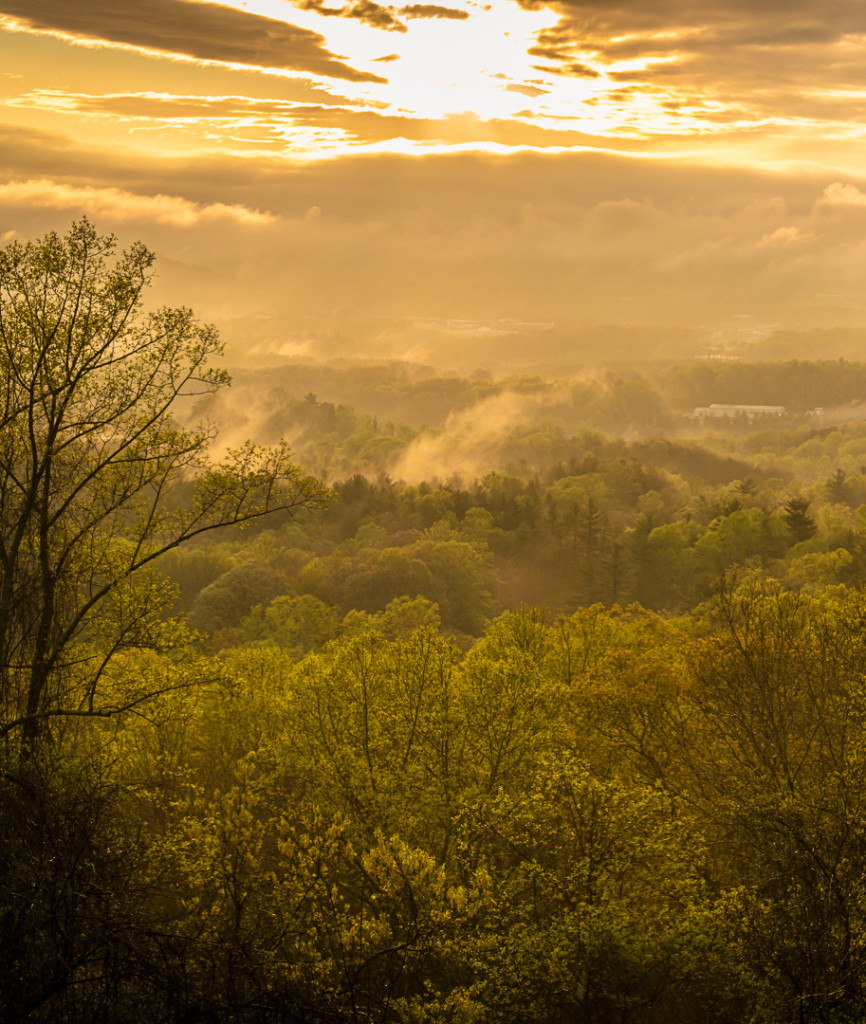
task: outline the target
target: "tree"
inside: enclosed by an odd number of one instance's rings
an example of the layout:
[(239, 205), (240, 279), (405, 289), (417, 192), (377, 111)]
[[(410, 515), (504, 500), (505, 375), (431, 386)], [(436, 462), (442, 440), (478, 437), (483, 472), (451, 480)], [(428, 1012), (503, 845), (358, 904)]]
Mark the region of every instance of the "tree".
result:
[[(278, 596), (268, 604), (255, 606), (238, 630), (242, 642), (258, 642), (281, 647), (289, 651), (293, 657), (299, 660), (311, 651), (318, 649), (337, 636), (340, 626), (340, 617), (336, 609), (309, 593), (299, 597), (284, 595)], [(365, 618), (364, 613), (354, 613)]]
[(728, 893), (728, 910), (735, 939), (732, 943), (755, 976), (763, 979), (765, 1009), (748, 1019), (830, 1022), (863, 1020), (866, 1006), (866, 910), (862, 870), (866, 862), (863, 688), (866, 660), (861, 639), (866, 610), (861, 592), (832, 589), (819, 597), (785, 591), (779, 584), (732, 572), (723, 578), (711, 610), (716, 630), (691, 646), (692, 681), (687, 690), (693, 735), (683, 734), (683, 762), (692, 779), (688, 802), (701, 813), (717, 850), (716, 873), (738, 880)]
[(845, 473), (841, 468), (837, 468), (835, 472), (829, 477), (825, 484), (824, 489), (828, 500), (832, 503), (846, 505), (851, 505), (851, 493), (849, 483)]
[(794, 544), (805, 542), (813, 537), (817, 531), (817, 526), (814, 520), (808, 513), (810, 502), (798, 495), (794, 495), (784, 505), (782, 517), (791, 531)]
[(319, 503), (324, 490), (292, 464), (285, 446), (264, 450), (247, 443), (216, 465), (207, 458), (212, 429), (179, 427), (174, 415), (181, 400), (215, 391), (229, 384), (228, 374), (209, 365), (222, 350), (215, 327), (200, 323), (187, 308), (144, 310), (143, 298), (152, 276), (153, 254), (140, 242), (116, 256), (114, 236), (101, 236), (86, 219), (74, 223), (65, 238), (51, 232), (38, 242), (12, 244), (0, 252), (0, 736), (19, 735), (22, 753), (32, 750), (51, 722), (79, 715), (110, 715), (145, 698), (108, 678), (116, 655), (125, 649), (169, 646), (179, 635), (160, 615), (169, 594), (153, 572), (159, 555), (224, 524), (246, 523), (277, 509), (296, 510)]
[(601, 474), (593, 473), (580, 477), (566, 477), (559, 480), (547, 490), (548, 504), (552, 525), (559, 528), (570, 543), (570, 555), (573, 571), (577, 577), (576, 596), (580, 604), (591, 604), (599, 598), (600, 564), (607, 526), (607, 489)]
[(266, 565), (255, 562), (244, 562), (227, 570), (212, 583), (202, 589), (196, 598), (187, 618), (195, 629), (213, 634), (221, 630), (232, 630), (257, 606), (267, 607), (274, 599), (286, 594), (291, 588), (286, 578), (280, 573)]
[(660, 788), (594, 775), (585, 763), (568, 753), (544, 756), (522, 773), (522, 785), (477, 802), (462, 818), (485, 868), (493, 877), (474, 935), (468, 935), (466, 959), (474, 969), (474, 995), (490, 1011), (480, 1019), (505, 1024), (550, 1024), (564, 1020), (592, 1024), (691, 1020), (700, 1005), (699, 1017), (708, 1021), (725, 1020), (724, 1001), (701, 998), (700, 985), (719, 981), (713, 923), (701, 893), (702, 840), (679, 815), (677, 801)]

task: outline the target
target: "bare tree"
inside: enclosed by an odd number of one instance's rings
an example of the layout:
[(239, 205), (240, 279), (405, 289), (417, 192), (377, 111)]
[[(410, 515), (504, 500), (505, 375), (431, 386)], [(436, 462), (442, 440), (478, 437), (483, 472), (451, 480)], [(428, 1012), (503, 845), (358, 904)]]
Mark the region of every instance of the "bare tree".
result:
[(104, 685), (107, 670), (122, 649), (167, 646), (176, 632), (161, 617), (167, 592), (152, 569), (157, 556), (201, 534), (226, 525), (247, 522), (278, 509), (297, 510), (320, 503), (324, 489), (293, 465), (285, 446), (263, 450), (247, 443), (216, 465), (208, 459), (210, 428), (182, 429), (171, 414), (179, 399), (214, 391), (230, 383), (227, 374), (208, 365), (222, 350), (215, 328), (200, 323), (186, 307), (145, 312), (142, 296), (152, 277), (153, 254), (140, 242), (117, 255), (114, 236), (101, 236), (86, 219), (73, 224), (65, 238), (53, 233), (34, 243), (14, 243), (0, 252), (0, 736), (17, 737), (22, 751), (31, 750), (51, 720), (76, 715), (110, 715), (147, 694), (112, 691)]

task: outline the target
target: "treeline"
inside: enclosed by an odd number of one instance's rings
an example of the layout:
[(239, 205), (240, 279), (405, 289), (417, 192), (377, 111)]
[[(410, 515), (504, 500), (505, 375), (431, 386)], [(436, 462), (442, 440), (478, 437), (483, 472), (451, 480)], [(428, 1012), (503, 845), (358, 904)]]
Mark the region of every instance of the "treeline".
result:
[(298, 661), (291, 650), (246, 646), (221, 658), (136, 656), (112, 674), (117, 688), (140, 676), (163, 681), (167, 692), (118, 722), (67, 719), (55, 733), (55, 753), (25, 771), (13, 765), (0, 776), (3, 925), (0, 943), (4, 1021), (116, 1021), (189, 1022), (474, 1022), (478, 1024), (762, 1022), (854, 1022), (866, 1015), (866, 778), (864, 600), (860, 591), (832, 589), (806, 597), (746, 575), (727, 578), (711, 601), (675, 623), (643, 610), (590, 608), (557, 620), (532, 609), (506, 613), (466, 653), (431, 625), (416, 627), (396, 610)]
[(775, 405), (784, 406), (791, 414), (802, 415), (818, 406), (831, 410), (852, 403), (861, 406), (866, 392), (866, 364), (858, 361), (809, 359), (778, 362), (729, 361), (687, 362), (662, 369), (653, 378), (676, 411), (689, 411), (694, 406), (706, 406), (713, 403)]

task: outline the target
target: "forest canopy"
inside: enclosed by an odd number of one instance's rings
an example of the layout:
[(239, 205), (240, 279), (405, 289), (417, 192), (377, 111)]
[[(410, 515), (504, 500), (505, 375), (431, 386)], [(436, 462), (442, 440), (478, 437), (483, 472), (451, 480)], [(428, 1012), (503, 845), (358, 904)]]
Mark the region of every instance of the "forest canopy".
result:
[[(689, 362), (573, 380), (443, 376), (416, 366), (290, 366), (240, 377), (233, 403), (216, 333), (187, 310), (146, 306), (154, 256), (141, 244), (124, 251), (83, 220), (62, 236), (7, 246), (0, 258), (0, 1018), (30, 1024), (120, 1024), (146, 1016), (156, 1024), (560, 1024), (851, 1024), (866, 1017), (866, 644), (866, 428), (855, 414), (864, 365)], [(690, 407), (715, 401), (786, 406), (773, 422), (739, 417), (696, 425)]]

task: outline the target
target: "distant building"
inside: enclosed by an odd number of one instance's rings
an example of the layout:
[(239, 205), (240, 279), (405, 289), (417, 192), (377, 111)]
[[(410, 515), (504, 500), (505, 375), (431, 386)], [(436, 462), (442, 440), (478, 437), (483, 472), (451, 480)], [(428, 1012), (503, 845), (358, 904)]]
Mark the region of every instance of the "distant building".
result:
[(778, 418), (787, 415), (785, 406), (725, 404), (719, 404), (715, 403), (707, 407), (698, 407), (694, 409), (693, 417), (700, 420), (713, 418), (718, 419), (724, 418), (733, 419), (743, 417), (749, 420), (753, 420), (757, 418)]

